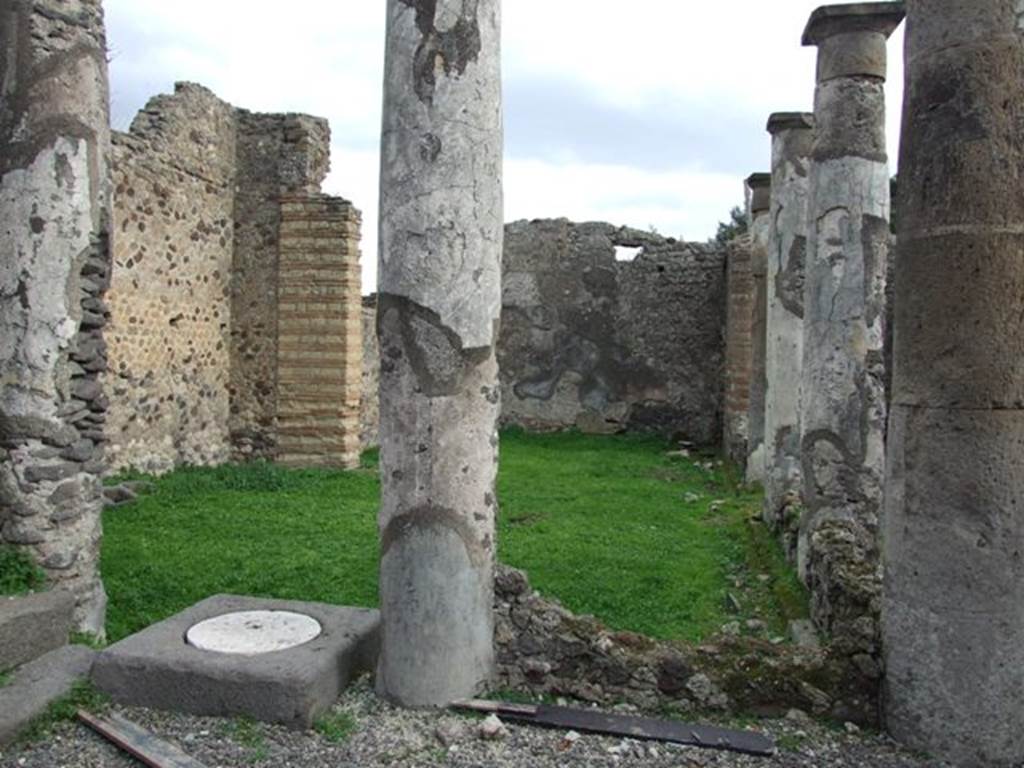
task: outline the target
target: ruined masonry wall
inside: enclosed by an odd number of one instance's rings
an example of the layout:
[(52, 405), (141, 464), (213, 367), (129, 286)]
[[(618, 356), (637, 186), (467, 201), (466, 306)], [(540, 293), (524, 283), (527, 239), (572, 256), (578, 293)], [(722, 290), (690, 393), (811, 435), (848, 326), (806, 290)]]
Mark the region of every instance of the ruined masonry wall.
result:
[[(600, 223), (575, 224), (565, 219), (507, 223), (503, 263), (503, 308), (498, 350), (502, 388), (502, 424), (545, 430), (575, 428), (594, 433), (649, 429), (714, 446), (722, 435), (722, 417), (726, 288), (725, 254), (697, 244), (682, 243), (653, 234)], [(375, 326), (376, 304), (372, 296), (364, 300), (363, 401), (360, 413), (363, 448), (377, 445), (377, 392), (379, 368)], [(644, 248), (633, 262), (616, 262), (615, 245)]]
[(236, 458), (273, 458), (276, 451), (276, 410), (278, 240), (281, 218), (279, 196), (295, 194), (317, 195), (329, 168), (329, 128), (326, 120), (303, 115), (257, 114), (238, 109), (238, 133), (236, 163), (237, 183), (234, 201), (235, 241), (231, 275), (230, 412), (229, 431)]
[[(503, 270), (503, 317), (498, 348), (502, 386), (502, 422), (537, 429), (577, 428), (595, 432), (648, 429), (711, 446), (721, 439), (722, 383), (726, 297), (724, 252), (606, 223), (577, 224), (560, 219), (507, 224)], [(643, 248), (634, 261), (616, 261), (616, 246)]]
[(157, 96), (138, 114), (128, 133), (114, 135), (114, 267), (110, 294), (111, 318), (109, 333), (111, 370), (104, 379), (112, 402), (105, 430), (111, 467), (161, 472), (180, 464), (216, 464), (232, 458), (276, 458), (278, 385), (277, 308), (281, 198), (290, 194), (321, 199), (320, 186), (329, 165), (329, 130), (325, 120), (302, 115), (263, 115), (236, 109), (200, 85), (179, 82), (173, 94)]
[(110, 440), (108, 456), (112, 466), (162, 472), (180, 463), (203, 464), (223, 462), (230, 454), (228, 427), (229, 299), (234, 234), (233, 211), (235, 125), (233, 108), (200, 86), (180, 86), (174, 95), (155, 96), (137, 116), (128, 134), (114, 134), (114, 272), (109, 298), (112, 315), (108, 336), (112, 366), (104, 382), (112, 402), (106, 430)]

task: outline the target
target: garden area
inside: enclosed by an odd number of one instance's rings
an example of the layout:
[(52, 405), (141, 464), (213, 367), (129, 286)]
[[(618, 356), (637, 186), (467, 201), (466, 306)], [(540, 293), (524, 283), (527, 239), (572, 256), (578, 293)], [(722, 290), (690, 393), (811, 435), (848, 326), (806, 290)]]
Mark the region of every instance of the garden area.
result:
[[(762, 621), (772, 636), (783, 637), (788, 620), (806, 616), (806, 596), (758, 517), (761, 494), (738, 483), (736, 471), (725, 462), (643, 436), (589, 436), (576, 433), (532, 434), (512, 429), (501, 434), (499, 481), (498, 553), (500, 561), (527, 571), (534, 587), (577, 613), (592, 614), (614, 629), (630, 630), (665, 640), (700, 641), (730, 622)], [(377, 603), (377, 511), (379, 492), (376, 453), (370, 451), (358, 471), (292, 470), (261, 463), (213, 468), (186, 468), (150, 481), (152, 487), (135, 502), (105, 511), (102, 571), (109, 598), (108, 640), (117, 640), (215, 593), (231, 593), (371, 607)]]

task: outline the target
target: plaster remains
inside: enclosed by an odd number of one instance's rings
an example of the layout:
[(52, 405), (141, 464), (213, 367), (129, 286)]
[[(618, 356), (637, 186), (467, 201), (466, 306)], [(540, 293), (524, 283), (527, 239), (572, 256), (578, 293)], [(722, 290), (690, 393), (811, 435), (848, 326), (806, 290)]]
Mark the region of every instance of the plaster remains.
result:
[[(604, 223), (575, 224), (564, 219), (509, 223), (503, 261), (503, 309), (499, 354), (502, 388), (502, 422), (537, 429), (579, 428), (590, 432), (652, 430), (711, 446), (720, 440), (725, 299), (725, 254), (707, 247)], [(639, 248), (639, 254), (632, 261), (615, 261), (615, 247)]]
[[(726, 287), (724, 252), (699, 244), (685, 243), (651, 233), (600, 222), (574, 223), (564, 219), (513, 222), (505, 226), (502, 266), (502, 321), (497, 347), (501, 381), (501, 423), (538, 431), (577, 428), (586, 432), (652, 431), (713, 447), (721, 441)], [(376, 384), (379, 362), (373, 337), (369, 334), (376, 302), (370, 298), (364, 310), (364, 381), (362, 424), (364, 446), (376, 444)], [(637, 254), (631, 261), (616, 261), (616, 247), (636, 248)]]

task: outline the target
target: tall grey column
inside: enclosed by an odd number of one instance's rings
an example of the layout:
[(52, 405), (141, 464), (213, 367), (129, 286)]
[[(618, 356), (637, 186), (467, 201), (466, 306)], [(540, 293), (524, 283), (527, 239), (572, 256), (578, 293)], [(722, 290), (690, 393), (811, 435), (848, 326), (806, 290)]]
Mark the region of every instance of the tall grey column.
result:
[(895, 337), (893, 395), (886, 483), (884, 636), (886, 661), (886, 720), (894, 737), (960, 766), (999, 768), (1024, 765), (1024, 308), (1024, 45), (1021, 4), (1015, 0), (909, 0), (906, 46), (906, 91), (900, 164), (900, 217), (895, 282)]
[(491, 675), (493, 664), (493, 570), (496, 502), (497, 422), (500, 395), (495, 348), (501, 302), (500, 269), (503, 239), (500, 50), (500, 0), (389, 0), (381, 165), (378, 334), (381, 354), (380, 425), (382, 479), (380, 588), (383, 634), (376, 684), (381, 695), (408, 706), (440, 706), (474, 693)]
[(78, 628), (103, 635), (106, 600), (98, 569), (102, 500), (100, 475), (104, 468), (102, 444), (106, 402), (96, 376), (106, 367), (102, 331), (108, 314), (101, 297), (108, 285), (110, 258), (108, 241), (110, 206), (108, 96), (105, 36), (100, 0), (0, 0), (0, 293), (0, 541), (26, 549), (40, 564), (53, 584), (74, 593)]
[(746, 474), (746, 482), (764, 482), (765, 456), (764, 450), (766, 381), (765, 371), (766, 349), (767, 294), (766, 278), (770, 223), (771, 195), (771, 173), (754, 173), (746, 180), (748, 203), (748, 219), (751, 236), (751, 272), (753, 287), (752, 354), (749, 403), (749, 435)]
[(886, 269), (889, 243), (889, 175), (886, 152), (884, 83), (886, 74), (886, 42), (903, 17), (903, 3), (862, 3), (821, 7), (812, 14), (802, 42), (819, 47), (815, 112), (816, 123), (810, 180), (809, 233), (805, 281), (803, 367), (801, 389), (801, 453), (805, 510), (799, 538), (798, 569), (812, 595), (812, 618), (843, 650), (873, 658), (878, 652), (877, 617), (880, 610), (881, 574), (877, 540), (884, 467), (885, 409), (883, 347)]
[(766, 277), (767, 308), (765, 438), (766, 459), (764, 521), (780, 534), (788, 556), (795, 558), (801, 506), (800, 436), (799, 399), (803, 343), (804, 268), (807, 245), (807, 214), (810, 158), (813, 136), (813, 115), (805, 113), (775, 113), (770, 117), (767, 128), (772, 137), (772, 204)]

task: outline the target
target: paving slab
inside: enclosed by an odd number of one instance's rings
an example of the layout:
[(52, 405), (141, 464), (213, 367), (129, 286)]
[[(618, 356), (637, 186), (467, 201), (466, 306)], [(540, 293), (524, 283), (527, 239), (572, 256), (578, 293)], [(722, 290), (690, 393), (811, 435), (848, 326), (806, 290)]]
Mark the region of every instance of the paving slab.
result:
[(33, 720), (44, 713), (52, 702), (68, 694), (76, 682), (88, 679), (97, 652), (84, 646), (65, 646), (43, 655), (15, 670), (7, 684), (0, 688), (0, 746), (11, 743)]
[[(309, 728), (317, 715), (329, 708), (354, 676), (373, 669), (378, 651), (380, 616), (376, 610), (304, 602), (224, 595), (208, 598), (178, 614), (125, 639), (101, 652), (91, 673), (95, 686), (122, 704), (211, 716), (244, 716), (297, 728)], [(228, 614), (253, 611), (285, 611), (308, 616), (320, 624), (322, 632), (307, 642), (286, 649), (254, 654), (227, 653), (196, 648), (185, 641), (189, 629), (200, 622)]]
[(9, 597), (0, 597), (0, 671), (10, 670), (67, 644), (72, 623), (75, 604), (73, 595), (61, 589), (21, 596)]

